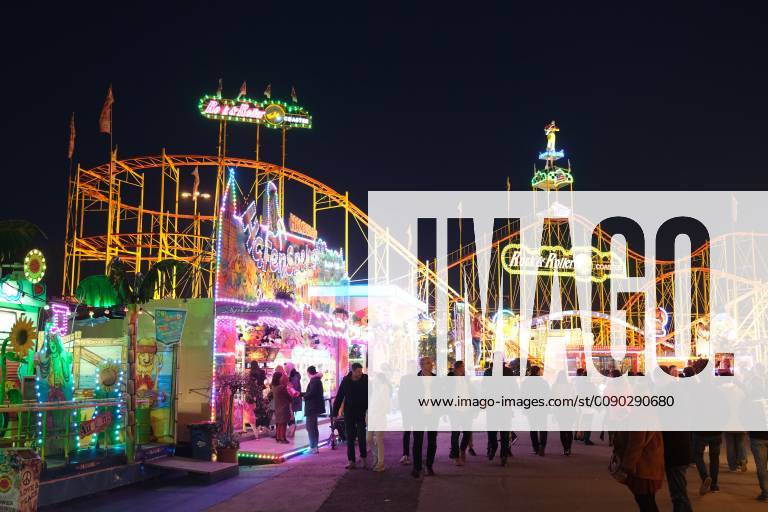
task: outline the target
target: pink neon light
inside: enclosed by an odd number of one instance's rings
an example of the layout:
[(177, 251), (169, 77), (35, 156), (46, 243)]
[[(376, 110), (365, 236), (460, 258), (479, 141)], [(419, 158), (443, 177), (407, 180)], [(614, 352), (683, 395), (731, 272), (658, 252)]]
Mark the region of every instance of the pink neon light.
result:
[(57, 303), (52, 303), (50, 306), (52, 314), (52, 321), (56, 330), (60, 336), (66, 336), (69, 332), (69, 325), (68, 321), (71, 311), (69, 307), (65, 305)]
[[(291, 308), (295, 313), (300, 314), (304, 312), (304, 307), (288, 301), (274, 300), (247, 301), (238, 299), (221, 297), (216, 299), (216, 304), (232, 304), (247, 307), (257, 307), (263, 304), (270, 304), (282, 306), (284, 308)], [(316, 317), (325, 324), (342, 330), (346, 328), (346, 324), (344, 321), (337, 319), (334, 315), (312, 310), (312, 315)]]
[(239, 105), (221, 105), (218, 101), (211, 99), (205, 108), (204, 114), (237, 117), (256, 119), (262, 119), (266, 112), (258, 106), (251, 107), (250, 103), (243, 102)]
[[(303, 334), (311, 334), (334, 338), (338, 338), (348, 340), (349, 338), (346, 333), (326, 328), (309, 325), (306, 326), (293, 320), (266, 315), (262, 315), (253, 320), (247, 319), (250, 321), (267, 324), (271, 327), (276, 327), (282, 329), (287, 329), (299, 331)], [(222, 315), (216, 318), (231, 320), (244, 320), (236, 316)]]

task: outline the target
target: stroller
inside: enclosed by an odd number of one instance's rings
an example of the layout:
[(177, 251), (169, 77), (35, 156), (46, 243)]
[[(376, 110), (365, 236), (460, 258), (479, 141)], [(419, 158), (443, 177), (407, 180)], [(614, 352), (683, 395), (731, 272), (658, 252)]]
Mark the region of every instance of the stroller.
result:
[[(334, 451), (339, 443), (340, 442), (346, 442), (345, 420), (341, 414), (343, 410), (343, 406), (339, 417), (330, 417), (330, 427), (329, 444)], [(333, 403), (333, 398), (328, 398), (329, 406), (329, 410), (332, 411)]]

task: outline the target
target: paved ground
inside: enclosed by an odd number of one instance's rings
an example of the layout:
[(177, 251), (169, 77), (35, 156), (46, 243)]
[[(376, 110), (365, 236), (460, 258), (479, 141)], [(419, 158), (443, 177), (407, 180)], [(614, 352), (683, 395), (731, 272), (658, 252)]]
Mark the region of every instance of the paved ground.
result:
[[(184, 479), (141, 485), (70, 503), (58, 510), (96, 511), (152, 510), (192, 512), (206, 510), (219, 512), (240, 511), (273, 512), (418, 511), (475, 510), (489, 511), (515, 509), (528, 510), (634, 510), (634, 501), (625, 487), (614, 482), (607, 473), (608, 447), (603, 443), (590, 447), (576, 443), (571, 457), (562, 456), (557, 433), (551, 433), (547, 456), (532, 456), (527, 435), (523, 433), (507, 468), (500, 468), (497, 457), (493, 464), (480, 455), (485, 453), (485, 433), (475, 433), (475, 444), (479, 457), (470, 457), (465, 467), (455, 467), (448, 457), (449, 434), (440, 433), (435, 477), (415, 479), (410, 476), (410, 466), (398, 465), (401, 448), (400, 435), (393, 433), (386, 436), (387, 471), (383, 473), (360, 470), (344, 471), (345, 453), (343, 446), (338, 450), (323, 449), (320, 455), (305, 455), (280, 465), (243, 468), (238, 478), (209, 486), (198, 486)], [(768, 505), (754, 501), (758, 491), (752, 461), (748, 473), (729, 473), (726, 467), (721, 467), (721, 493), (699, 497), (697, 493), (699, 480), (693, 466), (688, 472), (690, 493), (695, 511), (731, 511), (768, 510)], [(665, 487), (657, 494), (661, 510), (673, 510)]]

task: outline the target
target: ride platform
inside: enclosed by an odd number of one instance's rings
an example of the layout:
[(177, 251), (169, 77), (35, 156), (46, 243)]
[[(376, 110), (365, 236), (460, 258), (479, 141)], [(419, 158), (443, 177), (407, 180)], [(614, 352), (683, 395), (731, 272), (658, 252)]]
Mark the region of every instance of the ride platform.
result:
[[(277, 443), (273, 437), (266, 436), (249, 440), (241, 440), (238, 455), (240, 463), (256, 462), (273, 463), (281, 463), (293, 457), (309, 452), (309, 441), (307, 432), (301, 424), (297, 429), (294, 436), (288, 438), (288, 444)], [(325, 419), (319, 426), (319, 447), (330, 445), (331, 432), (329, 420)]]
[(236, 463), (215, 462), (176, 456), (169, 456), (155, 459), (145, 462), (145, 465), (153, 468), (171, 471), (184, 472), (198, 477), (206, 483), (214, 483), (225, 479), (234, 477), (239, 474), (239, 465)]

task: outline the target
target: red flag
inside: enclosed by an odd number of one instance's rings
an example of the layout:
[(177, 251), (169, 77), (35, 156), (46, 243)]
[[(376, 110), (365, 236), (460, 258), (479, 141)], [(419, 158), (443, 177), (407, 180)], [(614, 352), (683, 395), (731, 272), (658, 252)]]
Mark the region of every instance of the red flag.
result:
[(220, 78), (218, 80), (217, 97), (221, 98), (223, 89), (223, 80), (224, 79)]
[(75, 128), (74, 111), (71, 116), (69, 128), (70, 134), (69, 133), (68, 156), (68, 160), (72, 160), (74, 152), (75, 144)]
[(246, 85), (246, 81), (244, 81), (241, 86), (237, 99), (242, 98), (240, 97), (246, 96), (247, 92)]
[(271, 84), (268, 84), (265, 90), (264, 91), (264, 96), (268, 98), (269, 99), (271, 99)]
[(295, 103), (298, 101), (297, 98), (296, 91), (294, 86), (292, 86), (291, 91), (291, 97), (293, 102)]
[(99, 120), (100, 133), (112, 133), (112, 107), (114, 100), (111, 84), (109, 85), (107, 96), (103, 105)]

